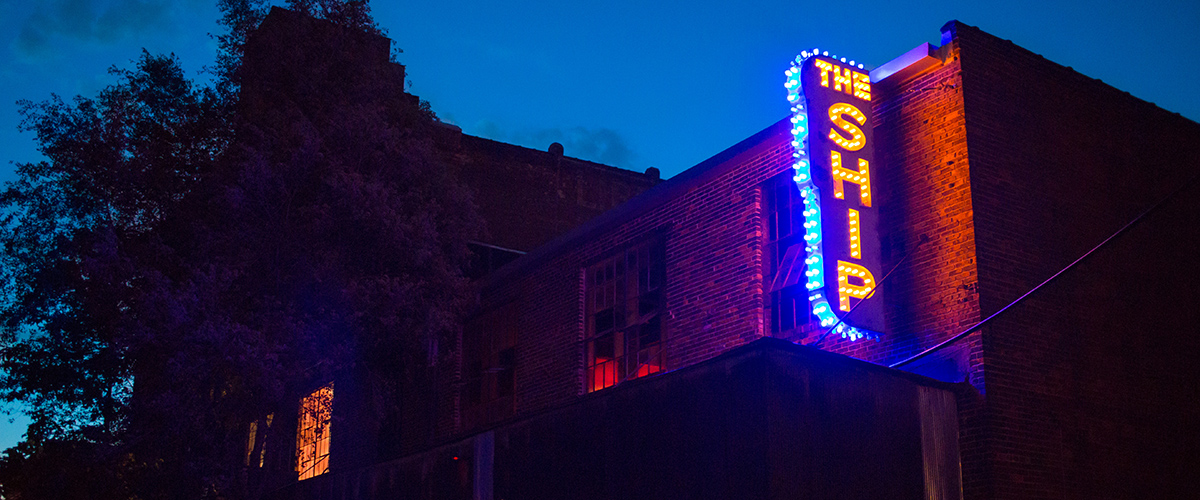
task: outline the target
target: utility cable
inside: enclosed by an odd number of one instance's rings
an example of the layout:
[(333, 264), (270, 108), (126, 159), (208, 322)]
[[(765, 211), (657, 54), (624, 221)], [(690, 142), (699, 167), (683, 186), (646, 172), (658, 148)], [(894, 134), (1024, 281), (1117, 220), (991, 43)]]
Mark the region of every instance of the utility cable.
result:
[(860, 300), (844, 315), (815, 341), (806, 345), (814, 347), (818, 347), (821, 342), (840, 325), (844, 322), (846, 318), (853, 314), (856, 309), (874, 294), (901, 265), (922, 245), (929, 240), (923, 236), (916, 248), (906, 254), (885, 274), (883, 278), (878, 281), (875, 286), (867, 296)]
[(988, 317), (957, 334), (915, 355), (901, 361), (888, 365), (892, 368), (896, 368), (920, 359), (957, 341), (972, 333), (1026, 299), (1057, 278), (1074, 267), (1111, 241), (1124, 233), (1167, 202), (1192, 185), (1200, 176), (1197, 174), (1160, 200), (1074, 261), (1054, 274), (1038, 285)]

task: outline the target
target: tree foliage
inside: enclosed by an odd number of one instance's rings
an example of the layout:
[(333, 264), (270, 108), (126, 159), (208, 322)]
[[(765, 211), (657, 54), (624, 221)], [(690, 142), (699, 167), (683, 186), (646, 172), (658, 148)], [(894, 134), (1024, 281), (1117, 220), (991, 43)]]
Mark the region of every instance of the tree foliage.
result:
[(478, 222), (468, 196), (437, 162), (431, 141), (432, 115), (404, 91), (393, 66), (361, 58), (361, 42), (378, 33), (365, 2), (320, 0), (290, 2), (298, 10), (324, 18), (340, 28), (316, 30), (323, 39), (251, 49), (248, 41), (264, 14), (261, 2), (220, 0), (228, 33), (219, 38), (218, 83), (209, 89), (188, 82), (173, 57), (147, 55), (96, 98), (21, 104), (26, 129), (35, 133), (46, 161), (18, 166), (20, 178), (0, 193), (0, 272), (1, 398), (28, 404), (34, 421), (25, 444), (8, 452), (0, 467), (3, 495), (15, 498), (43, 463), (68, 463), (97, 472), (95, 492), (144, 498), (253, 497), (258, 492), (244, 465), (247, 425), (291, 404), (298, 390), (349, 369), (362, 371), (385, 401), (395, 401), (404, 379), (419, 371), (439, 337), (453, 330), (472, 295), (460, 271)]

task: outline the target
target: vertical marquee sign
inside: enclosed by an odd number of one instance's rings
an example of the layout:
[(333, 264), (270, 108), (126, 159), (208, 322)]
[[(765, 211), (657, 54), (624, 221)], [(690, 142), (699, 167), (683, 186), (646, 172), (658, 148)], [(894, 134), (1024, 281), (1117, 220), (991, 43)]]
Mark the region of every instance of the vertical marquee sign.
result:
[(882, 297), (876, 289), (876, 277), (881, 275), (877, 226), (878, 204), (874, 196), (873, 118), (869, 74), (859, 65), (815, 51), (803, 51), (786, 73), (788, 96), (792, 111), (795, 180), (803, 199), (806, 287), (812, 312), (823, 328), (832, 328), (853, 341), (883, 330)]

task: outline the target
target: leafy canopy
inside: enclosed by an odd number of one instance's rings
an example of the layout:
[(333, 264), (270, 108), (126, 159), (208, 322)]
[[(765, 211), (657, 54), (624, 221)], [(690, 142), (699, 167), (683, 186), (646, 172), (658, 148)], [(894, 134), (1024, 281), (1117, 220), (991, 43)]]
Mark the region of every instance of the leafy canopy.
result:
[(391, 401), (428, 358), (428, 348), (453, 329), (473, 296), (460, 270), (468, 256), (465, 244), (480, 226), (471, 201), (438, 161), (431, 140), (433, 116), (404, 90), (395, 65), (368, 57), (362, 48), (380, 35), (365, 2), (322, 0), (290, 2), (297, 11), (325, 19), (307, 21), (306, 39), (281, 43), (262, 26), (265, 4), (244, 0), (221, 0), (224, 27), (214, 87), (199, 87), (186, 78), (174, 57), (143, 53), (132, 70), (114, 69), (120, 80), (95, 97), (20, 103), (24, 129), (34, 133), (46, 160), (17, 166), (20, 177), (0, 194), (0, 397), (27, 405), (33, 421), (27, 441), (0, 460), (0, 491), (6, 497), (45, 495), (30, 488), (44, 463), (77, 464), (99, 473), (85, 476), (107, 495), (172, 498), (205, 496), (254, 497), (259, 488), (244, 466), (247, 424), (288, 405), (303, 387), (356, 366), (383, 401)]

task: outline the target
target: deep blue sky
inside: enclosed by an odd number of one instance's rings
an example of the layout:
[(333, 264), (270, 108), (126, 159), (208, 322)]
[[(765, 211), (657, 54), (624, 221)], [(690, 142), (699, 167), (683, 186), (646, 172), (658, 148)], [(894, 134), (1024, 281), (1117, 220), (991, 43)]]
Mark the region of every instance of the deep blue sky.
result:
[[(428, 100), (442, 119), (463, 127), (464, 132), (544, 150), (553, 141), (563, 142), (568, 155), (641, 171), (653, 165), (669, 178), (787, 115), (782, 81), (790, 59), (801, 50), (818, 46), (875, 67), (924, 42), (938, 43), (940, 26), (952, 18), (977, 27), (1193, 120), (1200, 120), (1200, 101), (1196, 95), (1200, 67), (1200, 1), (1147, 0), (1138, 2), (1021, 0), (1000, 2), (894, 1), (829, 2), (793, 1), (651, 2), (640, 1), (576, 2), (534, 0), (479, 2), (444, 0), (423, 5), (375, 0), (374, 16), (403, 52), (398, 59), (407, 66), (411, 92)], [(207, 35), (218, 30), (214, 0), (0, 0), (4, 15), (0, 25), (0, 182), (14, 179), (12, 163), (38, 159), (32, 135), (18, 132), (17, 99), (43, 100), (51, 94), (92, 96), (112, 79), (105, 72), (112, 64), (127, 68), (144, 47), (152, 52), (174, 52), (193, 75), (212, 62), (216, 46)], [(0, 449), (15, 443), (24, 427), (0, 420)]]

